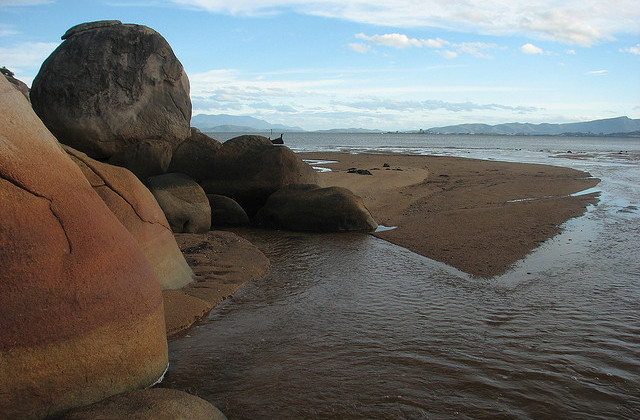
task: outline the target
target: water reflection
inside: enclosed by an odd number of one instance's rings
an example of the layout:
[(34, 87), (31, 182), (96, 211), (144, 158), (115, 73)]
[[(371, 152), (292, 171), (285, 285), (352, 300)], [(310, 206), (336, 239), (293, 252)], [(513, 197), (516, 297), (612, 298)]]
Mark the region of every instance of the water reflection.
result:
[[(365, 234), (319, 235), (245, 231), (241, 233), (265, 249), (275, 269), (267, 278), (246, 286), (219, 308), (200, 326), (171, 344), (171, 367), (165, 384), (192, 391), (212, 402), (233, 419), (278, 418), (342, 418), (557, 417), (634, 417), (640, 406), (640, 324), (637, 298), (640, 294), (637, 272), (634, 280), (613, 273), (605, 278), (592, 259), (569, 256), (574, 266), (527, 273), (527, 263), (506, 275), (492, 280), (475, 280), (446, 266)], [(604, 245), (576, 240), (590, 252), (601, 252)]]

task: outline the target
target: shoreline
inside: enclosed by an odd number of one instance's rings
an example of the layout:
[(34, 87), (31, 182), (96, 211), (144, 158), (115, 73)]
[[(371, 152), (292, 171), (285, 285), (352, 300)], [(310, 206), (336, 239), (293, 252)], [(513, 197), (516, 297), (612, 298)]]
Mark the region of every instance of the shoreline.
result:
[[(378, 224), (396, 228), (371, 234), (427, 257), (454, 267), (475, 277), (488, 278), (505, 273), (513, 264), (527, 255), (540, 244), (559, 233), (564, 222), (584, 214), (588, 205), (597, 203), (599, 193), (572, 195), (596, 186), (600, 181), (583, 171), (548, 165), (481, 160), (469, 158), (396, 154), (392, 153), (377, 154), (353, 154), (337, 152), (310, 152), (297, 154), (302, 158), (335, 162), (314, 164), (332, 171), (319, 173), (322, 186), (343, 186), (361, 196)], [(347, 172), (352, 168), (370, 171), (370, 176)]]
[[(598, 202), (599, 193), (575, 194), (597, 186), (599, 180), (582, 171), (557, 166), (481, 160), (469, 158), (396, 154), (354, 154), (339, 152), (307, 152), (297, 154), (300, 158), (324, 161), (313, 165), (331, 169), (331, 172), (319, 172), (321, 186), (344, 186), (362, 198), (376, 221), (381, 225), (394, 228), (373, 232), (372, 235), (453, 267), (478, 278), (486, 278), (503, 274), (542, 243), (560, 233), (562, 224), (585, 213), (587, 206)], [(223, 229), (203, 234), (174, 234), (179, 246), (195, 275), (194, 281), (182, 289), (163, 291), (167, 336), (171, 339), (188, 329), (244, 284), (264, 276), (270, 269), (270, 262), (257, 247), (239, 235)], [(348, 172), (352, 168), (368, 170), (371, 176)]]

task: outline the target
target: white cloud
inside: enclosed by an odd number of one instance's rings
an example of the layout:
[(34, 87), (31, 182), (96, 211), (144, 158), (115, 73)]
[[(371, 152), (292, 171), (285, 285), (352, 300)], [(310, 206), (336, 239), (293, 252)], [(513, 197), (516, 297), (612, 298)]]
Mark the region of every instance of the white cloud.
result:
[(629, 53), (636, 55), (640, 55), (640, 43), (638, 44), (635, 45), (637, 46), (627, 47), (623, 48), (618, 51), (622, 52)]
[(452, 59), (458, 57), (458, 53), (448, 50), (444, 50), (446, 51), (442, 51), (441, 53), (444, 57), (448, 59)]
[[(449, 49), (445, 51), (437, 51), (448, 59), (457, 57), (460, 54), (469, 54), (481, 58), (491, 58), (491, 56), (482, 51), (499, 48), (496, 44), (477, 42), (472, 42), (452, 43), (441, 38), (433, 39), (423, 39), (411, 38), (403, 34), (396, 33), (368, 36), (363, 33), (355, 34), (356, 38), (364, 40), (376, 45), (392, 47), (398, 49), (402, 49), (412, 47), (426, 47), (436, 49), (440, 49), (445, 46)], [(355, 45), (357, 48), (362, 49), (365, 44), (350, 44), (350, 46)]]
[(542, 54), (544, 53), (542, 49), (530, 43), (526, 43), (528, 44), (525, 44), (520, 47), (520, 51), (526, 54)]
[(363, 43), (351, 43), (347, 45), (353, 50), (359, 53), (363, 54), (368, 52), (372, 48), (368, 45)]
[(587, 72), (587, 75), (606, 75), (608, 72), (608, 70), (595, 70), (597, 71), (593, 71)]
[(0, 37), (10, 36), (19, 34), (20, 32), (16, 30), (15, 30), (13, 26), (0, 23)]
[(566, 50), (566, 54), (571, 55), (575, 55), (577, 54), (575, 50), (571, 49), (567, 49), (569, 50)]
[(525, 34), (544, 39), (585, 46), (613, 39), (615, 34), (636, 34), (640, 19), (640, 3), (636, 0), (565, 0), (561, 2), (554, 0), (532, 0), (525, 2), (506, 2), (502, 0), (486, 0), (482, 2), (439, 0), (396, 0), (392, 2), (385, 0), (236, 0), (232, 2), (224, 0), (169, 0), (173, 3), (217, 13), (243, 14), (248, 15), (271, 14), (286, 10), (292, 10), (298, 13), (349, 20), (361, 23), (398, 27), (437, 27), (462, 31), (499, 35)]
[(0, 0), (0, 7), (11, 6), (32, 6), (36, 5), (49, 4), (53, 2), (53, 0)]
[(40, 66), (43, 62), (59, 44), (57, 43), (31, 42), (26, 42), (10, 47), (0, 47), (0, 62), (8, 68), (17, 67), (27, 67)]
[(356, 38), (362, 39), (370, 42), (374, 44), (392, 47), (397, 49), (401, 49), (411, 47), (420, 47), (423, 45), (421, 41), (417, 39), (409, 37), (403, 34), (394, 33), (388, 34), (368, 36), (363, 33), (360, 33), (355, 35)]

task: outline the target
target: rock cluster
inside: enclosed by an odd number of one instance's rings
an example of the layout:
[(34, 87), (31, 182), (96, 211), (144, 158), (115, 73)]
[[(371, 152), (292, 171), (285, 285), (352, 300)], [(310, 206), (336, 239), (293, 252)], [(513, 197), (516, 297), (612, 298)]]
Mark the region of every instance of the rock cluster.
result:
[[(245, 225), (255, 221), (278, 228), (321, 231), (372, 230), (376, 226), (360, 199), (345, 189), (322, 189), (315, 185), (291, 186), (317, 183), (317, 173), (288, 149), (260, 136), (240, 136), (222, 144), (190, 126), (191, 108), (188, 77), (165, 39), (150, 28), (110, 20), (77, 25), (63, 34), (63, 42), (42, 65), (30, 93), (3, 68), (0, 84), (0, 269), (0, 418), (55, 418), (75, 407), (86, 406), (113, 395), (149, 386), (162, 376), (168, 364), (166, 331), (176, 332), (193, 322), (190, 312), (179, 318), (165, 317), (163, 306), (191, 305), (203, 313), (235, 291), (247, 279), (261, 277), (269, 268), (269, 261), (259, 250), (232, 234), (209, 232), (211, 225)], [(140, 391), (108, 399), (89, 409), (76, 411), (67, 418), (95, 418), (104, 409), (113, 416), (121, 407), (124, 418), (225, 418), (208, 404), (166, 391), (150, 393)], [(227, 264), (244, 268), (218, 270), (216, 279), (207, 279), (202, 273)], [(173, 235), (179, 232), (203, 234), (177, 237), (194, 269), (190, 268)], [(186, 414), (170, 411), (183, 403), (188, 407)], [(145, 411), (144, 404), (154, 404), (159, 411)], [(242, 264), (251, 259), (250, 270)]]

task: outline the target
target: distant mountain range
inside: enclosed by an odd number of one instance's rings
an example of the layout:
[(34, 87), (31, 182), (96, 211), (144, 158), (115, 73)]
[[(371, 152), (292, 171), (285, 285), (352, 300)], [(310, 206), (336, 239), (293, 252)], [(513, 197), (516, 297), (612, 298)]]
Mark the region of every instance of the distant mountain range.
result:
[(545, 123), (541, 124), (519, 123), (511, 123), (494, 125), (480, 124), (464, 124), (442, 127), (434, 127), (424, 131), (425, 133), (444, 134), (481, 134), (506, 135), (607, 135), (640, 131), (640, 119), (631, 119), (625, 116), (614, 118), (597, 120), (577, 123), (551, 124)]
[[(575, 123), (555, 124), (508, 123), (495, 125), (479, 124), (464, 124), (440, 127), (435, 127), (418, 131), (427, 134), (475, 134), (498, 135), (602, 135), (628, 134), (640, 135), (640, 119), (632, 119), (625, 116), (614, 118)], [(265, 132), (271, 130), (275, 132), (305, 132), (301, 127), (270, 123), (260, 119), (248, 116), (237, 116), (225, 114), (211, 115), (199, 114), (192, 117), (191, 125), (205, 132)], [(320, 130), (316, 132), (335, 133), (381, 133), (381, 130), (356, 128)]]
[(237, 116), (225, 114), (213, 115), (199, 114), (192, 117), (191, 121), (191, 125), (203, 131), (212, 132), (244, 132), (267, 131), (272, 129), (278, 131), (295, 131), (300, 132), (305, 130), (299, 127), (289, 126), (278, 124), (272, 124), (263, 120), (248, 116)]

